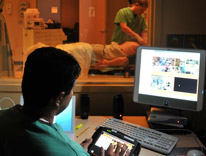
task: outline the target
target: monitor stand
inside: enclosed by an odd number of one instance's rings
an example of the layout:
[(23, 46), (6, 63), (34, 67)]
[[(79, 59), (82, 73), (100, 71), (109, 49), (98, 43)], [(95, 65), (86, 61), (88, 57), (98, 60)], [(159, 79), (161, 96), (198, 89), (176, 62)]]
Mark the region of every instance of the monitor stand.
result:
[(184, 131), (186, 131), (185, 127), (187, 126), (187, 118), (179, 115), (178, 110), (177, 110), (158, 108), (151, 107), (150, 111), (148, 114), (147, 121), (151, 129), (152, 128), (161, 131), (163, 131), (169, 133), (181, 133)]

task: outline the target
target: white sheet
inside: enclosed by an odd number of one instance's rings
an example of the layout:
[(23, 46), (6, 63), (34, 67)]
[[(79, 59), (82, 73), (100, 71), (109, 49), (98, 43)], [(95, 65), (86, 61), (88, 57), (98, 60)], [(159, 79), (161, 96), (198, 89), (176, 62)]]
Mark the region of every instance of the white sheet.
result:
[(75, 58), (78, 62), (79, 63), (82, 70), (81, 75), (80, 73), (80, 77), (86, 77), (88, 76), (88, 72), (91, 64), (91, 60), (93, 51), (92, 46), (88, 43), (80, 42), (76, 42), (78, 43), (61, 44), (60, 44), (55, 47), (63, 50), (69, 53), (75, 57)]
[[(74, 56), (75, 58), (78, 62), (82, 70), (80, 74), (80, 78), (84, 78), (88, 76), (88, 72), (91, 64), (92, 55), (93, 51), (92, 46), (88, 43), (80, 42), (76, 42), (78, 43), (61, 44), (60, 44), (55, 47), (63, 50)], [(39, 48), (44, 47), (48, 47), (48, 46), (40, 42), (36, 44), (27, 49), (26, 54), (24, 57), (24, 63), (25, 63), (27, 56), (36, 49)]]

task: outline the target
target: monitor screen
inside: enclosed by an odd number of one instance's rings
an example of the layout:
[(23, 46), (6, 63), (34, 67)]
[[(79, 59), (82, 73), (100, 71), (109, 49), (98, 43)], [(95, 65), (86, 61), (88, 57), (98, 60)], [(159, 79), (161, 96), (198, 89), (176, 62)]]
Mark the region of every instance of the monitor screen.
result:
[(137, 49), (135, 69), (134, 91), (134, 95), (133, 100), (137, 103), (148, 104), (152, 106), (174, 108), (183, 110), (200, 111), (203, 105), (204, 88), (205, 72), (205, 50), (189, 49), (166, 48), (160, 47), (139, 46)]

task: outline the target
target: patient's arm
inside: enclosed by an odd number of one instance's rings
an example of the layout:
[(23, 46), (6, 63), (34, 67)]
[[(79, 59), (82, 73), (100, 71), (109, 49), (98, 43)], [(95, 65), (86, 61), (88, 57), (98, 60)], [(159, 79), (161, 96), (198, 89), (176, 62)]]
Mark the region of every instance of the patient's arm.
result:
[(120, 57), (110, 60), (103, 59), (97, 63), (95, 65), (96, 70), (97, 69), (101, 69), (111, 66), (124, 66), (128, 64), (129, 62), (128, 63), (128, 58), (126, 57)]

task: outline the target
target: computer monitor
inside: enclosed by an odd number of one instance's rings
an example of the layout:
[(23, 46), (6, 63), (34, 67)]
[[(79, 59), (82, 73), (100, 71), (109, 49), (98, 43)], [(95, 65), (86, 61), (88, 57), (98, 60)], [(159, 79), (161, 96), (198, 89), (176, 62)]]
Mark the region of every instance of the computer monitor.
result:
[(181, 110), (198, 111), (202, 110), (203, 104), (204, 89), (205, 71), (205, 50), (189, 49), (183, 49), (160, 47), (139, 46), (137, 49), (135, 69), (134, 88), (134, 93), (133, 98), (134, 102), (143, 104), (147, 104), (154, 107), (173, 108)]

